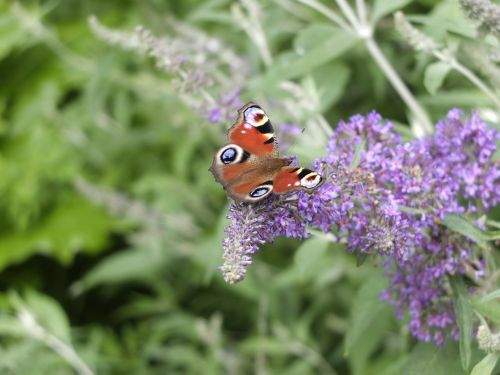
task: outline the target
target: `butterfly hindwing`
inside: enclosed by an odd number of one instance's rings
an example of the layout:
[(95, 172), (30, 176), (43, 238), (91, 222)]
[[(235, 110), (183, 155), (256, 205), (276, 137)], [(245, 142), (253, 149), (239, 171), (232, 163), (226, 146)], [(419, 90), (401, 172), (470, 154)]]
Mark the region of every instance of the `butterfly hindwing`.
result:
[(214, 175), (217, 181), (221, 183), (229, 196), (237, 201), (254, 202), (264, 198), (273, 192), (273, 179), (280, 169), (290, 164), (290, 160), (278, 158), (265, 158), (261, 159), (254, 156), (247, 157), (242, 148), (234, 144), (230, 144), (225, 146), (218, 151), (215, 156), (210, 170)]
[(289, 166), (290, 160), (284, 159), (267, 159), (268, 165), (260, 165), (256, 168), (245, 173), (232, 184), (225, 188), (229, 196), (238, 201), (255, 202), (263, 199), (272, 193), (279, 194), (283, 194), (298, 190), (311, 191), (320, 186), (324, 180), (319, 174), (309, 169)]
[(323, 178), (317, 173), (309, 169), (297, 167), (288, 166), (280, 169), (275, 175), (273, 181), (273, 192), (277, 194), (281, 194), (297, 190), (301, 190), (310, 191), (315, 189), (323, 183)]
[(248, 103), (238, 111), (238, 118), (236, 122), (228, 131), (228, 136), (231, 141), (244, 149), (251, 154), (257, 157), (278, 157), (278, 150), (273, 128), (270, 120), (261, 107), (253, 103)]

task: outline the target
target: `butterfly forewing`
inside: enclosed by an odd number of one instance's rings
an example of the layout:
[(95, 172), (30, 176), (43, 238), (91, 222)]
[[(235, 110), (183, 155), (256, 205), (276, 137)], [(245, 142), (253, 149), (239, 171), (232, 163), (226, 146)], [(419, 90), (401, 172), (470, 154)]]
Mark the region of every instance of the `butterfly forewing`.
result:
[(248, 103), (239, 110), (238, 118), (235, 124), (229, 129), (228, 136), (232, 142), (239, 145), (251, 154), (260, 157), (278, 157), (278, 149), (274, 134), (274, 130), (270, 120), (261, 107), (253, 103)]

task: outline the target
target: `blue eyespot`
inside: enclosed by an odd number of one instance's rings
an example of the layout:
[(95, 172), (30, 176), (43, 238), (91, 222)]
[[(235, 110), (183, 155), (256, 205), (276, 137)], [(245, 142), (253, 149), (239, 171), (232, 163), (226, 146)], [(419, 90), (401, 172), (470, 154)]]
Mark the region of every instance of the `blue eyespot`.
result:
[(260, 187), (250, 192), (250, 194), (249, 195), (254, 198), (257, 198), (266, 195), (270, 190), (270, 188), (268, 187)]
[(221, 154), (220, 158), (223, 164), (229, 164), (235, 161), (237, 156), (237, 152), (236, 149), (232, 148), (228, 148)]

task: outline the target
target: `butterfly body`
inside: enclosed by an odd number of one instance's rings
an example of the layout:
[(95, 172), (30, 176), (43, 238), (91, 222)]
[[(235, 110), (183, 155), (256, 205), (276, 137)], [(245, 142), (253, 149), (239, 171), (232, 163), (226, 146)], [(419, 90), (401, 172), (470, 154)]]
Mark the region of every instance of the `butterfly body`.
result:
[(261, 107), (253, 103), (248, 103), (238, 111), (238, 118), (235, 124), (228, 130), (228, 137), (232, 143), (225, 146), (218, 150), (214, 157), (210, 170), (216, 179), (224, 188), (229, 196), (236, 201), (249, 202), (255, 202), (263, 199), (272, 193), (281, 194), (296, 190), (302, 190), (311, 191), (321, 185), (323, 178), (318, 174), (308, 169), (291, 166), (292, 159), (280, 158), (272, 124)]

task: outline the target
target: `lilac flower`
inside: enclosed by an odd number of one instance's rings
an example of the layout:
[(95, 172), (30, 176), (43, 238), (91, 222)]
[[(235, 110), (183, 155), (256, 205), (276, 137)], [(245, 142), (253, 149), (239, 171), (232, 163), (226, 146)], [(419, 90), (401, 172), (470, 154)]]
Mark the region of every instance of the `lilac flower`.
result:
[(327, 155), (315, 161), (314, 168), (323, 174), (326, 182), (311, 195), (301, 192), (288, 196), (275, 196), (257, 204), (232, 204), (229, 215), (230, 225), (226, 228), (227, 238), (223, 241), (225, 262), (221, 269), (226, 280), (232, 283), (242, 280), (254, 254), (261, 244), (271, 242), (278, 236), (303, 238), (308, 236), (307, 226), (327, 232), (334, 230), (346, 239), (347, 251), (382, 257), (386, 274), (390, 279), (389, 287), (383, 294), (383, 299), (392, 304), (398, 317), (407, 319), (410, 332), (419, 339), (442, 345), (448, 336), (458, 337), (449, 282), (450, 276), (463, 274), (474, 265), (478, 276), (484, 274), (484, 262), (477, 258), (477, 244), (449, 230), (440, 224), (448, 212), (479, 216), (500, 202), (500, 164), (491, 160), (496, 148), (497, 132), (487, 127), (476, 114), (464, 120), (461, 110), (451, 110), (446, 118), (437, 124), (435, 134), (425, 139), (404, 143), (399, 135), (395, 134), (390, 123), (383, 121), (377, 113), (352, 117), (349, 122), (340, 122), (327, 147)]
[(469, 18), (477, 22), (480, 27), (496, 36), (500, 36), (500, 6), (489, 0), (460, 0), (461, 7)]
[(212, 109), (208, 111), (207, 116), (208, 121), (213, 122), (211, 123), (216, 123), (220, 122), (223, 118), (223, 114), (221, 109), (216, 107), (217, 108), (212, 108)]
[(244, 278), (247, 268), (252, 262), (252, 255), (259, 251), (259, 245), (271, 242), (277, 237), (281, 236), (301, 238), (307, 238), (306, 223), (298, 214), (293, 203), (282, 205), (280, 199), (271, 197), (260, 204), (234, 203), (229, 209), (228, 218), (230, 223), (225, 229), (227, 236), (223, 241), (224, 257), (224, 264), (219, 268), (224, 276), (225, 281), (232, 284), (240, 281)]
[(204, 109), (202, 106), (198, 108), (198, 112), (210, 122), (214, 123), (218, 123), (222, 121), (227, 121), (231, 122), (234, 121), (234, 114), (243, 104), (240, 97), (240, 89), (236, 88), (220, 98), (216, 102), (215, 106), (211, 106), (209, 110)]
[(179, 93), (182, 100), (204, 118), (211, 122), (230, 121), (234, 120), (234, 112), (242, 106), (239, 88), (247, 79), (249, 72), (249, 64), (219, 39), (212, 37), (197, 29), (173, 19), (169, 19), (168, 23), (176, 33), (176, 37), (168, 36), (158, 36), (146, 28), (139, 26), (132, 32), (125, 32), (108, 28), (100, 23), (96, 17), (90, 16), (89, 25), (96, 36), (108, 43), (153, 59), (156, 63), (157, 68), (168, 73), (173, 80), (174, 86)]

